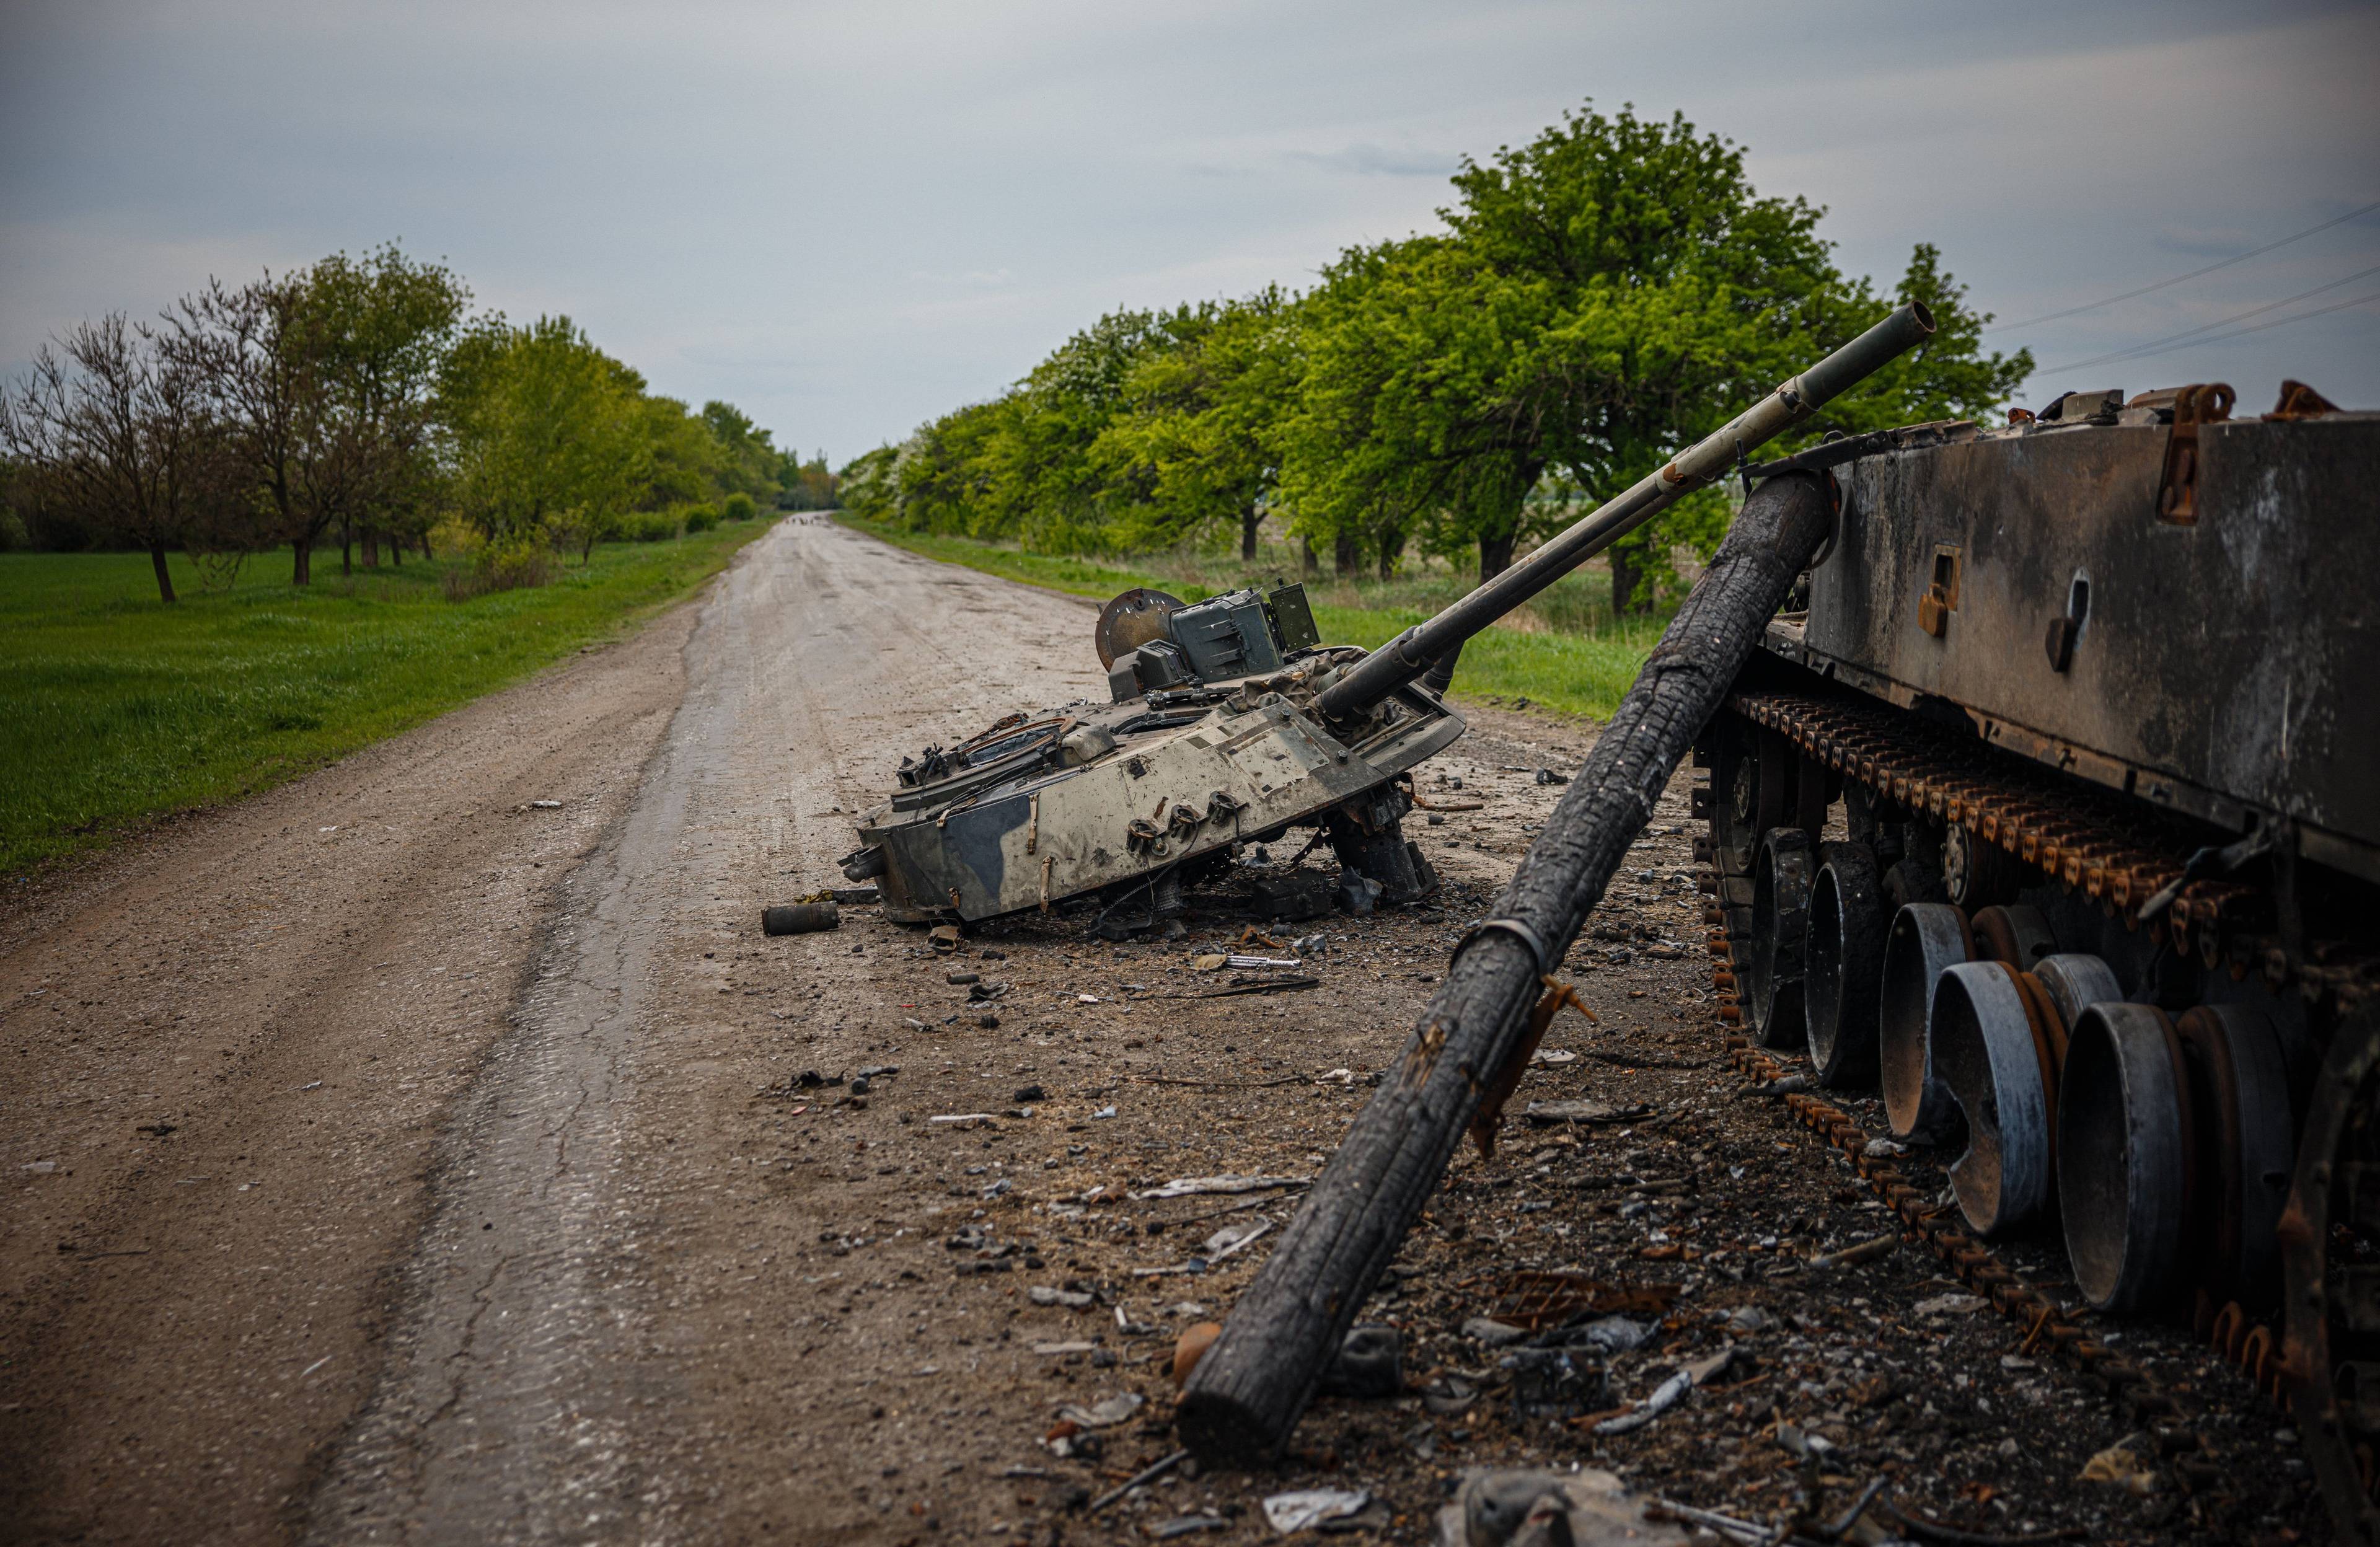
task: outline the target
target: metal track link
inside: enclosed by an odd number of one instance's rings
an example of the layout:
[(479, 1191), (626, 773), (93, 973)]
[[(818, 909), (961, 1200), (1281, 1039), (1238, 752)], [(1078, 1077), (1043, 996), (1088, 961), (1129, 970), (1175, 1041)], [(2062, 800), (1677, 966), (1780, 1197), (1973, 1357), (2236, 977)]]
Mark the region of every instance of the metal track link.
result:
[[(1963, 827), (1973, 838), (1995, 846), (2070, 893), (2082, 893), (2131, 929), (2139, 929), (2141, 906), (2178, 879), (2201, 839), (2183, 824), (2131, 800), (2110, 796), (1878, 702), (1789, 693), (1750, 692), (1730, 694), (1726, 706), (1746, 721), (1785, 737), (1805, 754), (1881, 799)], [(2294, 985), (2310, 1003), (2333, 995), (2343, 1012), (2380, 989), (2380, 959), (2322, 944), (2297, 960), (2276, 933), (2273, 898), (2262, 886), (2202, 879), (2185, 886), (2164, 916), (2145, 925), (2153, 938), (2240, 980), (2259, 971), (2277, 993)]]

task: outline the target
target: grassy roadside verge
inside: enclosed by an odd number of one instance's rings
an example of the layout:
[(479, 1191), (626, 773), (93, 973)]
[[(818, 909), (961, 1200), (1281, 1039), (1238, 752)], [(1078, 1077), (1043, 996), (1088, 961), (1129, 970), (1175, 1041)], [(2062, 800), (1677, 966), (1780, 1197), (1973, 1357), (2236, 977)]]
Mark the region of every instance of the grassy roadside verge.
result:
[(78, 851), (103, 845), (162, 817), (261, 791), (525, 677), (580, 646), (613, 636), (688, 593), (770, 526), (761, 521), (729, 524), (670, 542), (600, 544), (588, 566), (567, 566), (546, 586), (447, 601), (441, 581), (447, 564), (415, 563), (337, 577), (335, 553), (304, 591), (288, 585), (286, 554), (261, 555), (228, 590), (207, 592), (180, 558), (175, 560), (178, 604), (160, 603), (147, 554), (0, 554), (0, 878), (13, 879)]
[[(1455, 696), (1602, 720), (1609, 718), (1659, 637), (1665, 619), (1633, 619), (1587, 633), (1493, 627), (1466, 645), (1455, 680)], [(1212, 589), (1147, 568), (1080, 558), (1036, 554), (1005, 544), (900, 530), (846, 514), (836, 518), (852, 530), (930, 558), (1074, 594), (1103, 599), (1134, 585), (1151, 586), (1195, 602), (1213, 593)], [(1374, 649), (1430, 614), (1425, 608), (1393, 605), (1350, 607), (1315, 598), (1314, 612), (1325, 640)]]

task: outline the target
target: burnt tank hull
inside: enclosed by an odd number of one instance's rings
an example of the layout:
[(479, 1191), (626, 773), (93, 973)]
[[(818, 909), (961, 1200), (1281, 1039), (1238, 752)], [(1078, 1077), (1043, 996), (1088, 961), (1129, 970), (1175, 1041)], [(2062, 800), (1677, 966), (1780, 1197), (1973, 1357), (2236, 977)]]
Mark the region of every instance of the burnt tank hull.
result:
[[(1771, 650), (1842, 684), (1905, 707), (1929, 701), (1956, 707), (1988, 742), (2163, 809), (2243, 832), (2258, 813), (2294, 819), (2305, 857), (2380, 882), (2380, 695), (2369, 690), (2380, 664), (2380, 612), (2370, 589), (2380, 573), (2380, 416), (2339, 415), (2301, 421), (2220, 421), (2200, 431), (2196, 520), (2185, 525), (2155, 516), (2169, 426), (2139, 423), (2021, 432), (1864, 458), (1843, 469), (1840, 535), (1811, 578), (1807, 614), (1772, 627)], [(1939, 565), (1953, 571), (1937, 631), (1925, 627), (1925, 599)]]
[(1880, 1089), (1895, 1137), (1932, 1151), (1973, 1236), (2055, 1242), (2083, 1299), (2098, 1311), (2185, 1315), (2295, 1412), (2344, 1540), (2380, 1542), (2380, 414), (2339, 412), (2293, 384), (2273, 415), (2231, 420), (2228, 387), (2073, 395), (2004, 429), (1924, 425), (1787, 459), (1831, 469), (1840, 494), (1836, 530), (1696, 747), (1715, 951), (1756, 965), (1737, 1011), (1759, 1042), (1808, 1054), (1823, 1083)]

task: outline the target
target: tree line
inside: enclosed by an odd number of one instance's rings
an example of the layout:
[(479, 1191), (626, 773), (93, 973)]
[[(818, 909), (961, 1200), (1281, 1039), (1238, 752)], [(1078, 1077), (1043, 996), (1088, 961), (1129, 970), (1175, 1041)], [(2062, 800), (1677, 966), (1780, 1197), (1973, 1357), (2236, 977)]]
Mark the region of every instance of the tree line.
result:
[[(1460, 164), (1442, 231), (1345, 250), (1302, 292), (1270, 286), (1242, 298), (1111, 313), (1074, 336), (1000, 396), (953, 410), (842, 469), (844, 506), (914, 529), (1006, 539), (1053, 551), (1131, 551), (1234, 534), (1249, 561), (1269, 517), (1300, 543), (1309, 571), (1327, 550), (1342, 575), (1373, 565), (1384, 579), (1415, 553), (1475, 564), (1483, 579), (1595, 501), (1619, 491), (1905, 300), (1924, 301), (1937, 317), (1937, 335), (1801, 427), (1802, 439), (1994, 412), (2030, 372), (2030, 355), (1984, 352), (1983, 324), (1933, 245), (1918, 244), (1891, 294), (1841, 270), (1816, 228), (1823, 209), (1755, 190), (1740, 147), (1685, 121), (1598, 112), (1591, 103), (1523, 146)], [(1726, 496), (1715, 489), (1693, 497), (1609, 551), (1615, 610), (1643, 610), (1676, 587), (1672, 549), (1713, 550), (1730, 518)]]
[(394, 244), (234, 286), (215, 279), (146, 322), (117, 313), (78, 324), (40, 349), (25, 380), (0, 391), (0, 477), (6, 483), (5, 537), (55, 550), (126, 544), (150, 553), (163, 600), (176, 599), (166, 555), (180, 550), (214, 570), (277, 545), (290, 549), (293, 584), (310, 584), (315, 550), (336, 542), (343, 572), (431, 551), (433, 530), (458, 521), (499, 557), (575, 551), (584, 560), (598, 541), (669, 535), (769, 506), (827, 508), (836, 498), (823, 452), (805, 462), (728, 402), (689, 405), (649, 391), (642, 375), (600, 349), (565, 316), (514, 326), (500, 312), (473, 312), (469, 287), (445, 264), (412, 260)]

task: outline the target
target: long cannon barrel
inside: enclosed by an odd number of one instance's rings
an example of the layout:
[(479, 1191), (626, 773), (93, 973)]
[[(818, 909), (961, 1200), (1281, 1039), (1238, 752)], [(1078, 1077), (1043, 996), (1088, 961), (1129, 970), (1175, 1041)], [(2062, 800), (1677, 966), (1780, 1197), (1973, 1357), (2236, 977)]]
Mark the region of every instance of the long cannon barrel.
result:
[(1574, 523), (1515, 566), (1362, 660), (1319, 695), (1317, 707), (1326, 715), (1340, 719), (1360, 713), (1428, 670), (1436, 661), (1683, 495), (1722, 479), (1746, 455), (1933, 334), (1934, 321), (1923, 304), (1910, 301), (1655, 472)]

